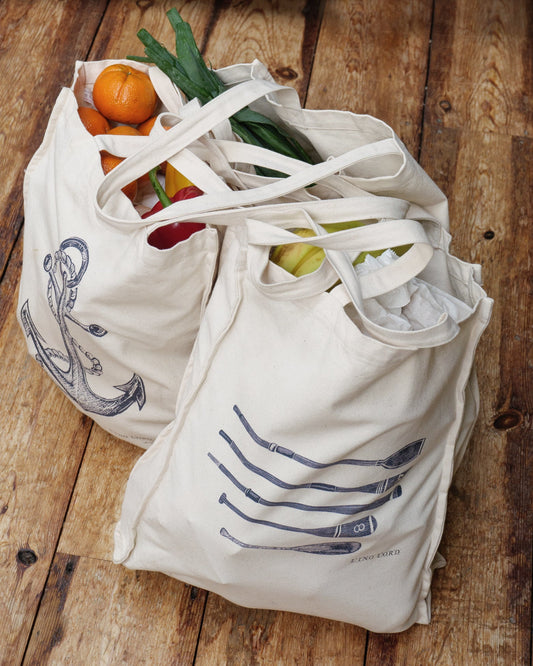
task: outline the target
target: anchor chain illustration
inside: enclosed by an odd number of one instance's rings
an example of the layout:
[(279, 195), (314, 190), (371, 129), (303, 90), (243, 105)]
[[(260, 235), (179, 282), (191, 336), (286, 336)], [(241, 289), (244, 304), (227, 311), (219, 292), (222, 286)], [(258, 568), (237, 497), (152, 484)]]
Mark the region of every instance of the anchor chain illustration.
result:
[[(54, 254), (47, 254), (42, 265), (48, 275), (47, 294), (48, 305), (58, 325), (65, 351), (49, 347), (32, 319), (28, 299), (21, 305), (20, 316), (27, 337), (31, 339), (36, 351), (35, 358), (49, 373), (66, 394), (84, 411), (105, 416), (114, 416), (123, 412), (136, 402), (139, 410), (144, 406), (146, 400), (144, 384), (140, 376), (135, 373), (126, 383), (113, 386), (120, 392), (117, 396), (110, 398), (99, 395), (92, 390), (88, 381), (88, 375), (98, 376), (103, 374), (103, 369), (99, 360), (79, 344), (69, 329), (69, 324), (74, 324), (92, 336), (101, 337), (107, 335), (107, 330), (98, 324), (85, 324), (76, 319), (73, 312), (78, 293), (78, 289), (89, 263), (89, 251), (85, 241), (75, 236), (64, 240)], [(67, 251), (74, 248), (79, 254), (81, 262), (78, 269)]]

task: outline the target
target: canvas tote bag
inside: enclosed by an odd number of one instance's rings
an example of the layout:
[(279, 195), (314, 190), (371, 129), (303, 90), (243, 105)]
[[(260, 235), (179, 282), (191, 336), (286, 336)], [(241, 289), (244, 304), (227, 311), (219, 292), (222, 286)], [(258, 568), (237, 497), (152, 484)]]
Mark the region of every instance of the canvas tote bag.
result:
[[(230, 86), (252, 84), (251, 93), (236, 92), (229, 106), (226, 99), (215, 99), (205, 111), (194, 100), (186, 105), (169, 79), (155, 68), (147, 68), (162, 103), (161, 114), (150, 137), (112, 136), (90, 136), (77, 115), (77, 104), (91, 104), (91, 87), (102, 68), (117, 61), (77, 62), (73, 86), (60, 92), (43, 141), (27, 168), (24, 185), (25, 221), (24, 252), (18, 313), (30, 352), (77, 407), (114, 435), (146, 448), (173, 415), (176, 395), (209, 293), (216, 268), (219, 233), (212, 226), (170, 249), (161, 251), (147, 244), (147, 235), (161, 223), (182, 219), (195, 210), (217, 210), (254, 202), (254, 197), (243, 201), (229, 197), (230, 187), (246, 188), (272, 182), (247, 172), (239, 175), (227, 152), (230, 115), (249, 102), (268, 96), (262, 106), (298, 111), (298, 97), (294, 90), (275, 85), (261, 63), (231, 67), (219, 74)], [(166, 159), (208, 193), (197, 208), (175, 206), (145, 221), (123, 193), (116, 179), (121, 171), (130, 182)], [(128, 159), (104, 179), (100, 164), (100, 149)], [(388, 174), (421, 172), (412, 162), (399, 166), (393, 160)], [(187, 122), (167, 134), (160, 125), (163, 116), (171, 125), (188, 118)], [(303, 188), (298, 196), (296, 187), (279, 196), (314, 198)], [(372, 133), (366, 135), (365, 141), (387, 133), (378, 122)], [(105, 215), (94, 204), (95, 193), (107, 201)], [(405, 152), (396, 146), (391, 150), (405, 159)], [(276, 199), (277, 192), (264, 195), (266, 201)], [(148, 209), (155, 201), (154, 195), (145, 202)], [(354, 146), (362, 143), (357, 131)]]
[[(179, 392), (176, 417), (132, 470), (115, 536), (115, 561), (130, 568), (156, 570), (217, 593), (243, 606), (288, 610), (353, 623), (373, 631), (394, 632), (430, 620), (430, 584), (445, 517), (447, 491), (477, 414), (477, 388), (472, 368), (476, 344), (490, 317), (491, 303), (479, 283), (479, 269), (449, 254), (449, 235), (433, 214), (421, 212), (418, 220), (406, 216), (414, 207), (401, 198), (367, 196), (275, 206), (258, 206), (226, 231), (218, 276)], [(429, 291), (440, 303), (429, 324), (402, 331), (378, 324), (366, 315), (372, 301), (389, 297), (407, 284), (412, 288), (409, 304)], [(327, 249), (325, 263), (315, 272), (296, 279), (269, 262), (269, 247), (301, 239), (285, 228), (308, 225), (319, 234), (309, 241)], [(359, 252), (412, 242), (412, 251), (388, 265), (361, 276), (353, 269), (351, 261)], [(323, 235), (321, 223), (363, 218), (375, 222), (361, 228)]]
[[(78, 63), (73, 86), (60, 92), (43, 142), (27, 169), (24, 189), (26, 218), (23, 268), (18, 313), (30, 351), (77, 407), (114, 435), (146, 448), (173, 416), (177, 391), (215, 275), (219, 233), (213, 225), (170, 250), (160, 251), (148, 245), (147, 237), (155, 228), (171, 221), (187, 220), (191, 214), (239, 208), (266, 201), (337, 196), (339, 187), (318, 191), (308, 195), (305, 179), (289, 186), (245, 172), (240, 173), (233, 159), (247, 160), (246, 155), (233, 155), (228, 138), (229, 117), (242, 107), (262, 99), (270, 114), (280, 119), (283, 108), (298, 113), (298, 97), (294, 90), (274, 84), (262, 66), (256, 79), (253, 75), (257, 65), (232, 68), (224, 75), (231, 89), (202, 109), (194, 101), (186, 106), (168, 79), (154, 68), (148, 69), (164, 107), (151, 137), (90, 136), (77, 116), (77, 103), (90, 101), (90, 88), (99, 72), (114, 60), (94, 63)], [(131, 182), (165, 159), (206, 191), (200, 203), (181, 202), (144, 221), (122, 192), (121, 178)], [(380, 176), (369, 180), (414, 182), (425, 176), (388, 127), (365, 117), (352, 126), (352, 140), (344, 146), (357, 148), (377, 140), (390, 143), (383, 153)], [(99, 162), (100, 149), (128, 158), (105, 178)], [(253, 163), (277, 161), (258, 150)], [(162, 118), (177, 126), (167, 133), (161, 127)], [(342, 152), (337, 168), (351, 165)], [(290, 164), (288, 174), (302, 168), (302, 164)], [(343, 177), (343, 188), (359, 189)], [(442, 202), (442, 194), (434, 189), (433, 199)], [(254, 190), (232, 191), (228, 183), (235, 189), (254, 186)], [(301, 119), (298, 133), (310, 123)], [(325, 124), (322, 131), (331, 136), (330, 126)]]
[[(311, 199), (350, 196), (358, 192), (400, 197), (410, 202), (409, 216), (415, 216), (424, 211), (435, 217), (444, 228), (449, 228), (447, 198), (409, 153), (392, 128), (382, 121), (369, 115), (337, 110), (313, 110), (301, 108), (297, 92), (293, 88), (277, 85), (263, 64), (256, 60), (248, 64), (240, 64), (215, 71), (229, 90), (200, 108), (194, 101), (176, 111), (183, 119), (179, 127), (159, 136), (158, 140), (115, 168), (98, 188), (96, 205), (98, 214), (107, 224), (136, 225), (136, 213), (127, 208), (117, 209), (116, 192), (149, 167), (166, 159), (194, 182), (212, 170), (240, 191), (217, 192), (209, 196), (172, 205), (150, 218), (155, 228), (163, 222), (184, 220), (200, 213), (260, 204), (264, 202), (281, 200), (285, 197)], [(245, 106), (262, 113), (281, 125), (307, 149), (318, 163), (332, 161), (335, 167), (314, 176), (317, 182), (307, 179), (306, 164), (236, 141), (229, 128), (229, 118)], [(247, 167), (251, 165), (268, 166), (300, 177), (288, 183), (257, 175)], [(352, 160), (351, 151), (373, 145), (382, 142), (375, 154), (370, 149), (365, 160)], [(207, 138), (208, 134), (215, 139), (195, 145), (197, 137)], [(336, 174), (332, 184), (326, 176)], [(301, 191), (311, 185), (308, 192)]]
[[(102, 219), (95, 210), (94, 197), (105, 178), (100, 163), (101, 149), (127, 159), (136, 174), (130, 183), (173, 154), (165, 147), (159, 159), (151, 159), (153, 144), (166, 134), (161, 124), (161, 117), (175, 125), (184, 115), (197, 113), (197, 103), (184, 104), (179, 91), (161, 71), (137, 62), (136, 67), (149, 73), (160, 100), (159, 119), (150, 137), (136, 136), (91, 135), (83, 126), (76, 108), (92, 104), (92, 87), (99, 73), (108, 65), (130, 61), (108, 60), (76, 63), (72, 87), (62, 89), (55, 104), (42, 142), (26, 169), (24, 181), (25, 220), (23, 261), (17, 314), (30, 352), (75, 405), (113, 435), (142, 447), (148, 447), (161, 429), (173, 418), (177, 392), (215, 276), (220, 234), (212, 226), (163, 251), (147, 244), (152, 220), (143, 220), (140, 215), (158, 200), (149, 190), (135, 208), (119, 187), (114, 190), (110, 205), (114, 215), (112, 219)], [(187, 168), (202, 191), (215, 195), (230, 189), (221, 178), (190, 151), (182, 150), (174, 162), (178, 168), (191, 161)], [(215, 134), (227, 138), (227, 132), (214, 113), (212, 121)], [(191, 142), (201, 137), (192, 133)]]
[[(133, 216), (137, 225), (107, 224), (96, 216), (93, 197), (104, 177), (100, 162), (100, 149), (135, 161), (134, 154), (154, 141), (154, 137), (122, 136), (91, 136), (80, 121), (76, 107), (90, 104), (92, 84), (103, 67), (118, 61), (102, 61), (77, 64), (72, 86), (62, 90), (53, 109), (43, 141), (26, 170), (24, 185), (25, 226), (24, 231), (24, 250), (18, 313), (30, 352), (77, 407), (114, 435), (145, 448), (172, 418), (178, 388), (213, 281), (218, 253), (218, 234), (214, 228), (206, 228), (168, 250), (159, 250), (147, 243), (146, 222), (119, 188), (114, 195), (114, 209), (121, 217)], [(136, 64), (150, 73), (162, 104), (158, 111), (179, 113), (183, 106), (180, 96), (166, 77), (157, 76), (156, 69)], [(224, 188), (218, 177), (200, 184), (210, 191)], [(156, 202), (153, 194), (144, 210)]]

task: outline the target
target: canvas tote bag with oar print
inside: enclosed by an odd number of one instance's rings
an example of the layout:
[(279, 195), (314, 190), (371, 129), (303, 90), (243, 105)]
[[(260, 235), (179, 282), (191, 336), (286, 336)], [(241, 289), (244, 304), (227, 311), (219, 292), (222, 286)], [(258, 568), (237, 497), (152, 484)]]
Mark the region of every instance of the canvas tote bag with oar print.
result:
[[(476, 344), (490, 317), (491, 303), (479, 284), (479, 269), (449, 254), (449, 235), (431, 214), (421, 214), (418, 220), (406, 217), (411, 204), (400, 199), (371, 195), (282, 206), (258, 207), (240, 224), (228, 227), (222, 251), (220, 271), (181, 386), (176, 417), (132, 470), (115, 534), (115, 561), (133, 569), (155, 570), (215, 592), (240, 605), (305, 613), (352, 623), (376, 632), (396, 632), (430, 620), (430, 586), (433, 568), (441, 562), (437, 550), (442, 534), (450, 479), (474, 424), (478, 403), (477, 388), (472, 368)], [(296, 279), (268, 260), (271, 246), (301, 240), (287, 229), (303, 226), (315, 229), (316, 237), (306, 240), (326, 250), (326, 260), (316, 272)], [(403, 257), (361, 275), (351, 263), (359, 252), (409, 243), (413, 247)], [(322, 223), (361, 218), (374, 223), (358, 228), (324, 235)], [(395, 328), (392, 315), (402, 288), (408, 296), (401, 309), (411, 324)], [(376, 323), (376, 303), (386, 310), (388, 298), (392, 320)]]

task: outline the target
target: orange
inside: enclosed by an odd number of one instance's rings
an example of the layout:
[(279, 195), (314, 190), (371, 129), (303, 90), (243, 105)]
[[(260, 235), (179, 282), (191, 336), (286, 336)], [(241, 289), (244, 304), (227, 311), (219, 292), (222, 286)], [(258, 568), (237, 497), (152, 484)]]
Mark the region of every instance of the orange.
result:
[(154, 124), (157, 117), (158, 116), (152, 116), (147, 120), (140, 124), (137, 129), (143, 135), (148, 136)]
[(119, 125), (107, 131), (107, 134), (120, 135), (134, 135), (139, 136), (142, 134), (138, 130), (130, 126), (126, 125)]
[[(143, 123), (139, 124), (137, 128), (142, 135), (149, 135), (152, 129), (157, 118), (157, 116), (152, 116), (147, 120)], [(169, 126), (163, 125), (164, 129), (168, 130), (172, 128)]]
[(78, 107), (78, 112), (81, 120), (85, 127), (93, 136), (106, 133), (110, 129), (110, 125), (107, 119), (100, 113), (96, 110), (89, 107)]
[[(111, 154), (105, 151), (101, 151), (101, 162), (104, 174), (108, 173), (125, 159)], [(132, 201), (134, 199), (137, 193), (137, 181), (133, 181), (124, 187), (122, 190)]]
[[(132, 135), (142, 136), (142, 134), (139, 130), (127, 125), (120, 125), (115, 127), (107, 132), (108, 134), (119, 135)], [(145, 174), (138, 179), (138, 186), (144, 185), (145, 183), (149, 182), (149, 174)]]
[[(107, 132), (107, 134), (120, 135), (125, 135), (140, 136), (142, 135), (139, 130), (127, 125), (118, 125)], [(149, 182), (149, 178), (148, 174), (145, 174), (138, 179), (138, 186), (143, 185), (147, 182)]]
[(116, 63), (107, 67), (98, 75), (93, 88), (93, 102), (97, 109), (107, 118), (114, 121), (132, 124), (142, 123), (154, 114), (158, 102), (158, 98), (149, 76), (143, 72), (127, 65)]

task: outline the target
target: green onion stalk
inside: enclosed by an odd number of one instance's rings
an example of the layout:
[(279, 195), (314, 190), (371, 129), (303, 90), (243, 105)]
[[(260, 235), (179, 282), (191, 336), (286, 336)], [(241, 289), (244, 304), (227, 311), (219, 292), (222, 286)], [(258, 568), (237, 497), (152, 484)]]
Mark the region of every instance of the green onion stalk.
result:
[[(205, 104), (226, 90), (225, 85), (213, 70), (207, 67), (196, 44), (190, 25), (182, 19), (177, 9), (173, 8), (166, 13), (175, 34), (176, 55), (172, 54), (145, 29), (140, 29), (137, 35), (144, 46), (145, 56), (128, 56), (129, 59), (154, 64), (169, 77), (189, 99), (198, 98), (201, 103)], [(229, 119), (234, 133), (246, 143), (266, 148), (289, 157), (313, 164), (312, 160), (296, 139), (291, 136), (269, 118), (245, 106)], [(263, 175), (281, 177), (287, 175), (268, 169), (256, 167), (256, 171)]]

